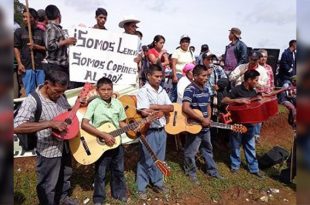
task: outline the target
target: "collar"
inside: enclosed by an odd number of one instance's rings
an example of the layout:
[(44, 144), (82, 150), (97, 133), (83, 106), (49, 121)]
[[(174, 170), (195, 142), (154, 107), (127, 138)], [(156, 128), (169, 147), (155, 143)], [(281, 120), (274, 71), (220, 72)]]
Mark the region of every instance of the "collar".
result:
[(163, 89), (160, 85), (158, 90), (157, 90), (152, 87), (149, 83), (150, 82), (146, 82), (145, 87), (150, 90), (154, 91), (153, 92), (160, 93), (164, 90)]
[(115, 99), (113, 98), (112, 97), (110, 103), (107, 102), (99, 97), (99, 98), (104, 105), (105, 107), (110, 108), (113, 106)]
[(99, 28), (99, 27), (96, 23), (93, 27), (93, 28), (98, 29), (107, 30), (105, 26), (103, 27), (105, 28)]
[(49, 20), (48, 23), (56, 26), (62, 29), (62, 26), (55, 21), (57, 20)]

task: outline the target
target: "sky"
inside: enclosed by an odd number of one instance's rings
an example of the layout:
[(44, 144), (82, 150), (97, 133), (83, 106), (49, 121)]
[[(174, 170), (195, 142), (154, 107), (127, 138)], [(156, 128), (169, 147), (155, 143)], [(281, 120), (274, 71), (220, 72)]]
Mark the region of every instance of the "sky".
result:
[[(133, 15), (140, 19), (139, 29), (144, 35), (142, 42), (144, 44), (150, 44), (156, 34), (162, 34), (166, 39), (165, 48), (171, 53), (179, 44), (180, 36), (187, 33), (191, 38), (191, 45), (196, 46), (196, 55), (200, 52), (201, 45), (205, 43), (208, 44), (212, 52), (219, 55), (225, 52), (225, 46), (229, 43), (228, 36), (230, 27), (237, 27), (241, 29), (242, 33), (242, 39), (249, 47), (258, 48), (276, 48), (283, 50), (288, 47), (288, 42), (293, 39), (296, 39), (296, 1), (290, 0), (237, 0), (233, 1), (223, 0), (212, 1), (206, 0), (109, 0), (29, 0), (29, 6), (35, 9), (44, 9), (47, 5), (52, 4), (56, 5), (60, 10), (62, 15), (62, 27), (69, 29), (81, 23), (91, 27), (96, 23), (95, 16), (95, 10), (100, 7), (105, 8), (108, 12), (108, 17), (106, 26), (109, 31), (118, 32), (124, 32), (118, 25), (123, 16)], [(20, 0), (21, 4), (26, 2), (24, 0)]]

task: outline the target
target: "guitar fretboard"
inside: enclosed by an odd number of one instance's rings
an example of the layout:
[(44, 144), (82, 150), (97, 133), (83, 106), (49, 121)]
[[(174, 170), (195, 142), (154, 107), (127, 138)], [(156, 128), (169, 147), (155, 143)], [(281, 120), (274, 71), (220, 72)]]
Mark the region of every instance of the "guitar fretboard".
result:
[(146, 140), (145, 136), (143, 135), (141, 135), (140, 138), (141, 141), (151, 155), (152, 159), (156, 162), (158, 159), (156, 155), (152, 149), (149, 145), (147, 141)]
[(130, 130), (134, 130), (135, 129), (141, 124), (147, 123), (146, 122), (147, 120), (146, 119), (142, 119), (142, 120), (138, 122), (134, 122), (128, 125), (123, 128), (118, 129), (111, 132), (109, 134), (113, 136), (114, 137), (116, 137)]
[(232, 130), (233, 128), (233, 126), (229, 124), (220, 123), (211, 121), (211, 122), (210, 126), (213, 127), (217, 127), (218, 128)]

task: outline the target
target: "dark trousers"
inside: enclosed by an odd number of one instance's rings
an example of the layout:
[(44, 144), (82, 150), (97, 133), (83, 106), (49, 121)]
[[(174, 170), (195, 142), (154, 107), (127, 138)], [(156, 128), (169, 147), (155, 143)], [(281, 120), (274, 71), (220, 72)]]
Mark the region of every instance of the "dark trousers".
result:
[(39, 200), (41, 205), (54, 205), (59, 204), (59, 201), (67, 196), (70, 188), (71, 188), (70, 179), (72, 173), (71, 154), (64, 151), (62, 157), (48, 158), (44, 157), (38, 153), (37, 154), (37, 187), (36, 187)]
[(114, 149), (108, 151), (103, 154), (95, 164), (95, 175), (94, 186), (93, 203), (103, 203), (106, 197), (105, 188), (105, 182), (107, 173), (110, 169), (111, 173), (111, 177), (110, 184), (112, 197), (119, 200), (123, 199), (127, 199), (127, 191), (125, 178), (124, 173), (124, 153), (123, 146), (121, 145)]

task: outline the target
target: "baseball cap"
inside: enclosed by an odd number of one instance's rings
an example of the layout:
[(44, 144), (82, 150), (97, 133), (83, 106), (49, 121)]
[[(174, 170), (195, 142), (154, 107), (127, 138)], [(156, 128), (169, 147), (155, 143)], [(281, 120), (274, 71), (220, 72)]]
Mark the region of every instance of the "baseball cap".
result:
[(255, 60), (257, 60), (261, 58), (262, 56), (262, 54), (260, 52), (256, 51), (255, 51), (251, 53), (250, 58), (250, 59)]
[(188, 39), (188, 41), (190, 41), (190, 37), (187, 35), (185, 34), (180, 37), (180, 41), (185, 40), (183, 39)]
[(185, 65), (182, 71), (182, 72), (184, 76), (187, 72), (192, 71), (195, 66), (194, 64), (190, 63), (189, 63)]
[(217, 59), (216, 55), (211, 53), (212, 52), (206, 52), (202, 55), (202, 59), (204, 59), (208, 57), (216, 58)]

